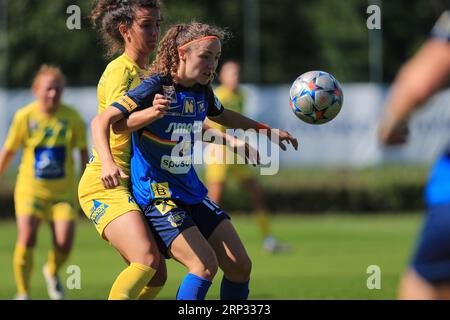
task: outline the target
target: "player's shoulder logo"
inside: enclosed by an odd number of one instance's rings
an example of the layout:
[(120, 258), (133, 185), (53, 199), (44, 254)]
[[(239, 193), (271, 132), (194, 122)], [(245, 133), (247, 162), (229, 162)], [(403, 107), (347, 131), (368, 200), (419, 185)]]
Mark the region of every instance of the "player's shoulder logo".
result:
[(123, 107), (129, 112), (131, 112), (139, 106), (128, 96), (126, 95), (124, 96), (122, 96), (118, 101), (119, 104)]

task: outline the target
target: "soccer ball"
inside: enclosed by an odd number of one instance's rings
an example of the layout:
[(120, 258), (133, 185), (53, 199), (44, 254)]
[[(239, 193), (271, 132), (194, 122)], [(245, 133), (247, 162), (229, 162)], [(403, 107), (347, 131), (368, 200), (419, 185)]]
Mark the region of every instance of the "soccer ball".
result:
[(290, 107), (299, 119), (310, 124), (323, 124), (335, 118), (341, 109), (343, 102), (343, 93), (339, 82), (329, 73), (321, 71), (310, 71), (299, 76), (293, 83), (290, 89)]

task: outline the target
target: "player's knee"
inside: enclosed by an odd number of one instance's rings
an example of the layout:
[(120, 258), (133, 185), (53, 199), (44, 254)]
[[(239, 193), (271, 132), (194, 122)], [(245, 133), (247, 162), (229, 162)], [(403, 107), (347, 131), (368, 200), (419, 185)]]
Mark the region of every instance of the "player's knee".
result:
[(224, 273), (227, 278), (233, 281), (239, 282), (243, 282), (247, 281), (250, 277), (252, 266), (252, 262), (248, 256), (243, 256), (245, 257), (239, 258), (233, 263), (228, 265), (229, 266), (223, 269)]
[(212, 280), (216, 274), (218, 269), (218, 264), (217, 259), (215, 255), (211, 255), (211, 256), (198, 261), (190, 268), (190, 272), (208, 280), (212, 281)]
[(144, 259), (145, 265), (146, 265), (156, 270), (159, 267), (160, 259), (159, 253), (149, 252), (144, 255)]
[(149, 250), (143, 250), (133, 258), (132, 258), (130, 262), (136, 262), (152, 268), (156, 270), (158, 269), (160, 262), (160, 257), (159, 252), (153, 250), (147, 249)]
[(25, 233), (19, 234), (18, 239), (18, 243), (23, 246), (29, 248), (34, 248), (36, 244), (37, 240), (37, 234), (33, 233), (29, 232), (31, 233)]
[(162, 267), (160, 266), (157, 271), (155, 275), (150, 281), (148, 284), (151, 287), (163, 287), (165, 284), (167, 280), (167, 269), (164, 267)]
[(252, 267), (252, 262), (248, 256), (245, 256), (245, 257), (239, 260), (236, 265), (236, 268), (238, 272), (242, 277), (245, 280), (247, 280), (250, 276), (251, 271)]
[(72, 248), (72, 241), (61, 241), (63, 242), (59, 242), (55, 243), (55, 249), (60, 252), (65, 254), (69, 254)]

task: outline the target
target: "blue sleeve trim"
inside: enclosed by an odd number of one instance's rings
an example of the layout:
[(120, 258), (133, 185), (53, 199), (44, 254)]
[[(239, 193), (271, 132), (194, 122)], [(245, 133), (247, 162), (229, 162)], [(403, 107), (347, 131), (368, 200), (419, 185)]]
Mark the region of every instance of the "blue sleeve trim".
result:
[(116, 102), (112, 103), (112, 106), (115, 107), (121, 111), (126, 117), (130, 114), (127, 109), (118, 103)]

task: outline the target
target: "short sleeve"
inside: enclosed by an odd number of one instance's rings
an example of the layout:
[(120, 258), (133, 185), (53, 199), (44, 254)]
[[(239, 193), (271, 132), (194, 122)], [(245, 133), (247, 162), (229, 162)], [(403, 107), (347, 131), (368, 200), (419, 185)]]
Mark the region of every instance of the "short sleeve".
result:
[(211, 87), (209, 85), (207, 88), (206, 96), (206, 100), (208, 104), (207, 116), (212, 117), (218, 116), (223, 112), (224, 108), (222, 104), (218, 98), (214, 93)]
[(103, 80), (104, 84), (106, 106), (108, 106), (122, 97), (126, 92), (130, 90), (131, 85), (133, 81), (133, 78), (130, 71), (124, 66), (119, 66), (111, 70)]
[(7, 137), (3, 147), (8, 150), (15, 151), (19, 149), (23, 144), (25, 140), (27, 133), (27, 119), (26, 115), (22, 112), (18, 111), (15, 115), (12, 123), (9, 129)]
[(162, 91), (161, 83), (158, 76), (154, 76), (146, 79), (140, 84), (135, 88), (131, 90), (114, 102), (113, 101), (112, 105), (120, 110), (127, 116), (138, 109), (143, 109), (151, 106), (152, 105), (155, 94)]
[(78, 114), (80, 113), (75, 112), (73, 118), (73, 126), (74, 124), (73, 133), (74, 131), (73, 138), (73, 147), (79, 149), (79, 150), (86, 149), (87, 147), (86, 131), (86, 127), (84, 121), (80, 115)]

